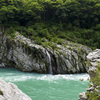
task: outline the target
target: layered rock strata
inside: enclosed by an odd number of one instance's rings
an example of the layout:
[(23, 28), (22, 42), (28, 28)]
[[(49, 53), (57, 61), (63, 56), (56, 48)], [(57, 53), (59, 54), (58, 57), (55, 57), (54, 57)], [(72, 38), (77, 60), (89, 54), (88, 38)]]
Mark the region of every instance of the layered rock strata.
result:
[(87, 62), (86, 64), (87, 58), (86, 59), (87, 54), (91, 51), (91, 49), (85, 46), (78, 44), (67, 41), (65, 41), (65, 44), (67, 45), (56, 45), (56, 49), (52, 49), (52, 47), (48, 46), (44, 48), (42, 45), (38, 45), (36, 44), (31, 40), (27, 38), (26, 38), (19, 33), (17, 31), (14, 38), (11, 38), (11, 36), (5, 36), (5, 35), (1, 37), (0, 38), (2, 38), (2, 44), (0, 39), (1, 46), (0, 44), (0, 67), (15, 67), (23, 71), (34, 72), (43, 73), (58, 74), (75, 73), (82, 73), (87, 71), (88, 69)]

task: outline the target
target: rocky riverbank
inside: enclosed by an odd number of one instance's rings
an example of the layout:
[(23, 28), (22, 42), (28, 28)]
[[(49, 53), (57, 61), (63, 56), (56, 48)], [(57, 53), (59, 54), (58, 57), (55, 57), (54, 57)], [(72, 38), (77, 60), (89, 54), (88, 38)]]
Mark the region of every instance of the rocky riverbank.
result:
[(0, 78), (0, 100), (33, 100), (25, 94), (20, 90), (18, 88), (15, 84), (9, 82), (7, 83)]
[(86, 59), (87, 54), (91, 51), (91, 49), (87, 47), (80, 44), (74, 43), (67, 41), (65, 41), (65, 44), (67, 45), (60, 45), (56, 44), (56, 46), (54, 50), (50, 45), (43, 47), (42, 45), (38, 45), (34, 43), (35, 42), (27, 38), (20, 34), (21, 33), (16, 32), (14, 37), (12, 38), (11, 36), (7, 36), (3, 34), (0, 35), (0, 67), (15, 67), (23, 71), (30, 72), (47, 73), (54, 74), (58, 74), (75, 73), (82, 73), (87, 72), (88, 68), (87, 61), (87, 57)]
[(87, 90), (88, 91), (79, 94), (79, 100), (100, 100), (100, 49), (97, 49), (93, 51), (94, 52), (89, 53), (87, 57), (90, 62), (90, 67), (88, 72), (90, 76), (92, 84), (90, 86)]

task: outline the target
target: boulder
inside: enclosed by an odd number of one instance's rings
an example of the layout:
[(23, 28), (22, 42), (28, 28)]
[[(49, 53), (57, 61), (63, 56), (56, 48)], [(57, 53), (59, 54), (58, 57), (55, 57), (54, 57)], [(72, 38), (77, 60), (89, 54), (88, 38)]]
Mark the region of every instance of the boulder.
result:
[(88, 100), (87, 96), (86, 96), (85, 92), (81, 93), (79, 95), (79, 100)]
[(97, 66), (99, 64), (96, 62), (100, 62), (100, 49), (98, 49), (94, 50), (94, 51), (89, 53), (87, 57), (87, 58), (90, 62), (92, 66)]
[(19, 89), (18, 88), (15, 84), (9, 82), (7, 83), (3, 80), (0, 78), (0, 100), (33, 100), (29, 97)]

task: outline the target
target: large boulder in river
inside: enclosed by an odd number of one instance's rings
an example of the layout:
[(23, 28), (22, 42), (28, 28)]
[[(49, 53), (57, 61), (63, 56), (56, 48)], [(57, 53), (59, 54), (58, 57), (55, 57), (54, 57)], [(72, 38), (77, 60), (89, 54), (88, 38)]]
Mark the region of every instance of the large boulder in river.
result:
[(29, 97), (19, 89), (18, 88), (15, 84), (9, 82), (7, 83), (1, 79), (0, 80), (0, 100), (33, 100)]
[(56, 49), (52, 49), (52, 47), (48, 46), (44, 48), (42, 45), (38, 45), (36, 44), (31, 40), (27, 38), (20, 34), (21, 33), (16, 32), (15, 36), (13, 39), (9, 36), (3, 36), (2, 40), (3, 40), (1, 45), (0, 48), (0, 66), (3, 67), (15, 67), (23, 71), (33, 72), (44, 73), (58, 74), (75, 73), (82, 73), (87, 71), (88, 69), (87, 62), (86, 64), (87, 57), (86, 59), (87, 54), (91, 51), (91, 49), (85, 46), (76, 43), (68, 42), (70, 41), (65, 41), (65, 44), (67, 45), (56, 45)]

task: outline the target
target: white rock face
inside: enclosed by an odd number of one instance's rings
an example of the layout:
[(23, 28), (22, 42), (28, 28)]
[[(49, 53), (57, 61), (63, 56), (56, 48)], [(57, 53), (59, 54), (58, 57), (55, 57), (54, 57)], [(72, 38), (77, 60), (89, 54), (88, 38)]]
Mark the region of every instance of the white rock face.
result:
[[(97, 49), (93, 51), (88, 54), (87, 58), (91, 64), (90, 69), (89, 67), (88, 73), (91, 79), (94, 80), (97, 75), (97, 73), (96, 72), (98, 63), (100, 63), (100, 49)], [(95, 89), (96, 93), (97, 91), (99, 98), (100, 96), (100, 91), (98, 89), (99, 85), (98, 87), (95, 83), (95, 81), (92, 81), (93, 85), (92, 83), (91, 87), (88, 88), (86, 93), (85, 93), (85, 92), (79, 94), (79, 100), (86, 100), (90, 99), (86, 97), (86, 94), (88, 91), (90, 93), (93, 94)]]
[(87, 96), (86, 96), (85, 92), (79, 94), (80, 99), (78, 100), (88, 100)]
[(90, 62), (92, 66), (90, 67), (88, 72), (90, 76), (91, 79), (93, 80), (96, 76), (97, 75), (96, 72), (98, 64), (99, 62), (100, 64), (100, 49), (98, 49), (94, 50), (94, 51), (89, 53), (87, 57), (87, 58)]
[(7, 83), (0, 78), (0, 100), (33, 100), (31, 98), (27, 96), (27, 95), (20, 90), (18, 88), (15, 84), (8, 82), (10, 83)]
[(90, 62), (92, 66), (97, 66), (99, 64), (96, 62), (100, 62), (100, 49), (98, 49), (94, 50), (94, 51), (89, 53), (87, 57), (87, 58)]

